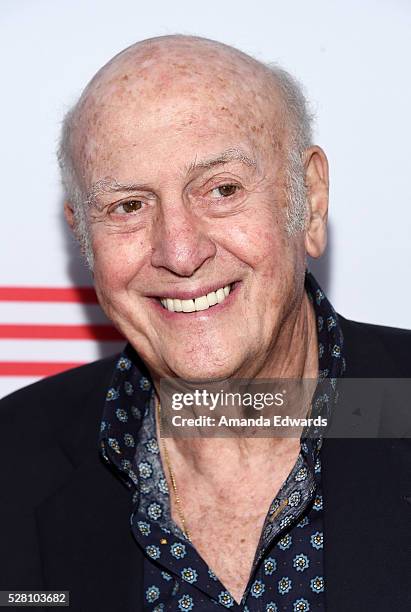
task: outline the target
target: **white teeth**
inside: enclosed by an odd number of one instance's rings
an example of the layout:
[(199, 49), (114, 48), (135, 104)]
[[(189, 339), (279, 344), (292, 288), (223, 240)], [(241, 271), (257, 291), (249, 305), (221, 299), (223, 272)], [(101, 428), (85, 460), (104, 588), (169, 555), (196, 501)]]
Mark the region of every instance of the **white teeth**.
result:
[(196, 311), (205, 310), (209, 308), (209, 306), (206, 295), (201, 297), (195, 299), (195, 309)]
[(217, 290), (216, 294), (218, 302), (218, 303), (222, 303), (223, 302), (225, 298), (224, 289), (223, 290), (222, 288)]
[(212, 293), (208, 293), (206, 297), (207, 297), (207, 301), (210, 307), (218, 303), (217, 297), (215, 292), (210, 292)]
[(182, 311), (187, 313), (188, 312), (194, 312), (195, 310), (195, 305), (193, 300), (191, 299), (189, 300), (181, 300), (182, 306)]
[(167, 298), (166, 302), (167, 304), (167, 308), (169, 311), (173, 311), (175, 310), (174, 306), (173, 299)]
[(229, 294), (231, 290), (230, 284), (213, 292), (211, 292), (206, 295), (200, 296), (194, 299), (184, 300), (168, 298), (161, 298), (160, 301), (164, 308), (172, 312), (183, 312), (187, 313), (192, 312), (206, 310), (210, 307), (223, 302)]

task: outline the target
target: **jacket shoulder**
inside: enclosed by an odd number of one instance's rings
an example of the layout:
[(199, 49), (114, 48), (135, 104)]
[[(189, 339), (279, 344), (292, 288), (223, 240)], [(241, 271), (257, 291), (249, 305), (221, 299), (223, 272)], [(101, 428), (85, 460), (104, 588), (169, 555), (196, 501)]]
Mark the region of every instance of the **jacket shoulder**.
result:
[(106, 395), (117, 357), (113, 356), (42, 380), (15, 392), (0, 401), (0, 430), (2, 434), (2, 443), (0, 447), (0, 464), (7, 467), (0, 471), (0, 490), (7, 491), (7, 505), (11, 514), (17, 509), (35, 507), (69, 478), (73, 468), (77, 468), (91, 457), (97, 462), (99, 427)]
[(92, 390), (96, 383), (103, 381), (112, 373), (118, 355), (115, 355), (48, 377), (13, 392), (0, 400), (0, 408), (2, 412), (16, 408), (20, 409), (26, 407), (27, 411), (29, 405), (42, 403), (45, 401), (54, 401), (58, 398), (60, 402), (64, 403), (68, 400), (74, 400)]
[(347, 376), (394, 377), (411, 377), (411, 330), (378, 325), (353, 321), (338, 315), (344, 339), (344, 351), (347, 361)]
[(97, 424), (103, 409), (105, 396), (118, 355), (116, 355), (49, 377), (16, 391), (0, 400), (0, 428), (4, 436), (0, 456), (7, 447), (11, 452), (13, 448), (24, 449), (24, 454), (40, 447), (59, 437), (60, 433), (66, 437), (73, 427), (84, 427), (89, 423)]

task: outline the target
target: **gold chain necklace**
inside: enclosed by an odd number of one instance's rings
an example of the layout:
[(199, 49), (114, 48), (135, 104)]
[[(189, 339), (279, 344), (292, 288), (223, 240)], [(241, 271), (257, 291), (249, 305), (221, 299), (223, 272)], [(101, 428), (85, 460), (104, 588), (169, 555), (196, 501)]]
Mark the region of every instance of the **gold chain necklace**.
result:
[(191, 538), (190, 531), (188, 530), (186, 521), (183, 513), (182, 508), (181, 500), (179, 496), (175, 476), (172, 467), (167, 447), (166, 446), (165, 440), (161, 435), (161, 404), (156, 395), (155, 396), (155, 400), (156, 412), (157, 420), (159, 425), (160, 437), (162, 448), (174, 494), (176, 503), (176, 508), (181, 524), (183, 533), (187, 540), (191, 542)]

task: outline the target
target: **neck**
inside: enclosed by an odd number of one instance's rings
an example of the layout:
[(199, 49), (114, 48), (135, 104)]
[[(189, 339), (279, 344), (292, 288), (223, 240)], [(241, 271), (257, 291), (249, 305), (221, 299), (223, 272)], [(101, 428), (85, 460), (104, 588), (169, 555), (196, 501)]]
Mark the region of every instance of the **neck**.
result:
[(315, 313), (312, 305), (306, 293), (304, 292), (299, 308), (288, 316), (281, 326), (281, 330), (272, 340), (267, 353), (262, 360), (258, 370), (254, 375), (255, 378), (318, 378), (318, 351)]

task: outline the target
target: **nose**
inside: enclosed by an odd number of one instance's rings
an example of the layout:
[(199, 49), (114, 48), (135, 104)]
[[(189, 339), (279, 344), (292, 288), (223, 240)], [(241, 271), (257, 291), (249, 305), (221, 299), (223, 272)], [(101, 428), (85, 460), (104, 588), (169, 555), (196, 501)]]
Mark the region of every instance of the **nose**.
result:
[(216, 251), (216, 247), (214, 243), (207, 235), (206, 229), (203, 225), (200, 218), (195, 215), (181, 203), (181, 205), (163, 208), (153, 229), (152, 249), (151, 262), (154, 267), (166, 269), (181, 277), (190, 277), (208, 260), (214, 258)]

